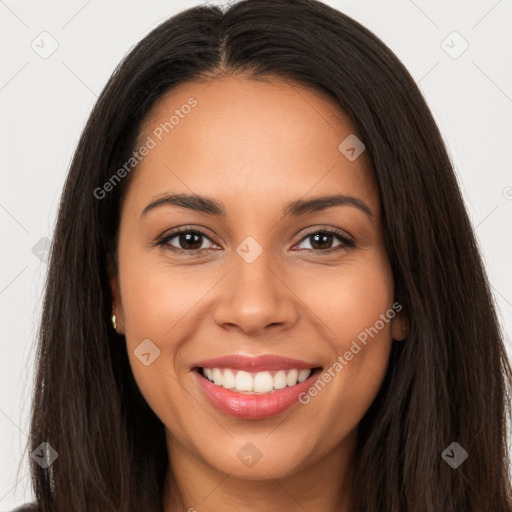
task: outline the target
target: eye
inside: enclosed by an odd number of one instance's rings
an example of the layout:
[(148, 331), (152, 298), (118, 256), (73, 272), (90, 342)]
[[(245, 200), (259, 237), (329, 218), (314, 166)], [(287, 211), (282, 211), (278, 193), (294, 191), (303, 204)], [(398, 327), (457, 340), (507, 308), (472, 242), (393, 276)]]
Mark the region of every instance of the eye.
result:
[[(309, 243), (310, 247), (305, 249), (318, 253), (332, 252), (336, 250), (356, 247), (353, 241), (346, 234), (336, 229), (328, 229), (324, 228), (307, 234), (301, 241), (310, 241)], [(335, 237), (341, 242), (333, 248), (332, 244)]]
[[(159, 245), (165, 246), (165, 248), (177, 253), (186, 253), (190, 255), (198, 254), (212, 247), (203, 247), (204, 240), (210, 241), (206, 234), (199, 230), (177, 228), (176, 230), (166, 235), (156, 243)], [(177, 247), (170, 243), (172, 239), (176, 239), (175, 243), (179, 246)]]

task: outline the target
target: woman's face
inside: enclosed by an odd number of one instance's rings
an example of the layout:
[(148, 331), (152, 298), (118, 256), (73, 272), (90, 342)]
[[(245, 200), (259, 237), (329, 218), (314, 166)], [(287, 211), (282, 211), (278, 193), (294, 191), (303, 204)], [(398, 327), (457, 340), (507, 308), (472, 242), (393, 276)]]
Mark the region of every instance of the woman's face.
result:
[[(185, 83), (168, 93), (146, 119), (139, 141), (147, 149), (134, 173), (122, 207), (118, 251), (119, 273), (111, 279), (119, 332), (124, 333), (133, 374), (147, 402), (166, 427), (170, 460), (253, 480), (286, 477), (319, 463), (332, 467), (346, 459), (354, 446), (356, 427), (377, 394), (386, 371), (392, 338), (402, 339), (402, 318), (394, 304), (393, 281), (383, 239), (379, 199), (367, 154), (354, 136), (355, 128), (328, 98), (314, 91), (276, 79), (263, 83), (233, 76), (206, 83)], [(338, 195), (333, 201), (308, 202)], [(171, 199), (178, 194), (194, 198)]]

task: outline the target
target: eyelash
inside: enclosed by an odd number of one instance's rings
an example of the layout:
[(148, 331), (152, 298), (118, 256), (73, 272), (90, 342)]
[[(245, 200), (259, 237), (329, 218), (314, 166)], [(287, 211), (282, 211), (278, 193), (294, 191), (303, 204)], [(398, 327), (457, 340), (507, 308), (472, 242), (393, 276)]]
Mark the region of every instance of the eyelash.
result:
[[(301, 249), (318, 254), (323, 254), (335, 252), (341, 249), (350, 249), (355, 247), (354, 241), (339, 230), (331, 228), (323, 228), (306, 234), (299, 242), (299, 244), (309, 238), (317, 234), (324, 234), (333, 235), (338, 238), (341, 243), (340, 245), (326, 250), (318, 249)], [(178, 254), (183, 254), (185, 253), (190, 256), (197, 255), (210, 249), (198, 249), (188, 250), (174, 247), (169, 245), (169, 241), (180, 234), (194, 234), (202, 236), (214, 243), (203, 231), (195, 229), (186, 229), (178, 228), (166, 235), (165, 235), (158, 240), (155, 245), (160, 246), (166, 246), (164, 248)]]

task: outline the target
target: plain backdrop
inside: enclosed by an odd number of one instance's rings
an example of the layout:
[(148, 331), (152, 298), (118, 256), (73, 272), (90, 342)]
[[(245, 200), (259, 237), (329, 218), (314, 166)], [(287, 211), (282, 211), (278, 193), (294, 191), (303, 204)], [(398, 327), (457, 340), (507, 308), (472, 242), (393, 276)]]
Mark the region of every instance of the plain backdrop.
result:
[[(41, 311), (43, 287), (46, 270), (45, 255), (53, 230), (61, 191), (73, 152), (90, 111), (112, 71), (128, 50), (167, 17), (200, 3), (195, 1), (89, 0), (48, 1), (34, 0), (0, 0), (0, 65), (1, 151), (0, 226), (2, 238), (0, 276), (1, 331), (0, 364), (0, 510), (6, 511), (33, 499), (28, 470), (29, 454), (25, 451), (31, 402), (35, 349), (35, 335)], [(510, 271), (512, 252), (511, 214), (512, 204), (511, 146), (512, 142), (512, 0), (447, 1), (403, 0), (331, 0), (325, 2), (359, 21), (383, 40), (398, 56), (416, 80), (432, 111), (447, 144), (483, 254), (504, 331), (510, 333), (512, 325), (512, 282)]]

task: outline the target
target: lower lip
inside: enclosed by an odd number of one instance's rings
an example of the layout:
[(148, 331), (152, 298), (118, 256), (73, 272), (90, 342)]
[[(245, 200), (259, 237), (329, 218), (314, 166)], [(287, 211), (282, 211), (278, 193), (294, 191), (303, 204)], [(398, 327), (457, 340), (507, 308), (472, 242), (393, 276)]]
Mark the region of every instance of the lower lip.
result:
[(216, 408), (225, 414), (239, 418), (246, 419), (263, 419), (278, 415), (284, 412), (298, 402), (298, 398), (301, 393), (306, 391), (314, 382), (322, 369), (316, 369), (306, 380), (293, 386), (288, 387), (268, 393), (260, 395), (256, 394), (238, 393), (216, 385), (200, 374), (198, 370), (193, 371), (199, 384)]

